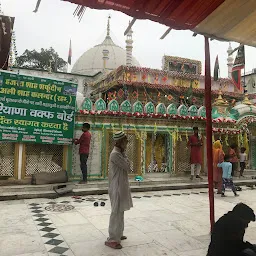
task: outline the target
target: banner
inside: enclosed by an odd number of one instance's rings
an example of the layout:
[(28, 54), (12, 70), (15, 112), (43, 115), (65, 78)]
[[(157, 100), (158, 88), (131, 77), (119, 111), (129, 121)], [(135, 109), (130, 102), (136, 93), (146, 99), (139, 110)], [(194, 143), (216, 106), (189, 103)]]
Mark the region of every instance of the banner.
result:
[(12, 72), (0, 71), (0, 140), (4, 141), (41, 143), (46, 144), (62, 144), (67, 145), (72, 143), (73, 136), (76, 101), (77, 84), (67, 81), (61, 81), (45, 78), (36, 77), (21, 75)]

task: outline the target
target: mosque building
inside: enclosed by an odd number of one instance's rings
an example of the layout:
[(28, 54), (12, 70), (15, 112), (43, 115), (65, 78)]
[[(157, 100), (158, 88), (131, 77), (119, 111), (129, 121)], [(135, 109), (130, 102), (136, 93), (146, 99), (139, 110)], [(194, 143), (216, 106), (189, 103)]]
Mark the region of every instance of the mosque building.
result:
[[(78, 138), (81, 134), (81, 123), (86, 122), (91, 123), (92, 132), (91, 151), (88, 161), (88, 174), (91, 179), (105, 179), (107, 175), (108, 156), (113, 146), (112, 134), (118, 130), (124, 130), (128, 135), (129, 142), (127, 152), (133, 167), (130, 175), (149, 175), (153, 172), (159, 172), (167, 176), (178, 175), (190, 170), (189, 165), (189, 152), (186, 146), (188, 137), (192, 132), (192, 126), (198, 126), (203, 137), (204, 143), (203, 157), (204, 161), (203, 170), (206, 172), (205, 114), (204, 99), (204, 77), (201, 73), (201, 61), (171, 56), (162, 56), (162, 70), (141, 67), (132, 53), (133, 45), (132, 29), (127, 33), (125, 49), (115, 44), (110, 35), (110, 16), (107, 23), (106, 37), (103, 42), (84, 52), (78, 59), (70, 72), (54, 72), (35, 70), (23, 68), (12, 68), (15, 72), (19, 71), (20, 74), (68, 80), (78, 83), (76, 123), (74, 136)], [(212, 111), (214, 139), (221, 138), (225, 143), (224, 147), (235, 141), (241, 145), (248, 142), (247, 136), (254, 127), (248, 123), (253, 123), (256, 108), (236, 87), (231, 79), (233, 60), (232, 55), (227, 58), (228, 71), (227, 78), (221, 78), (216, 81), (212, 80), (213, 109)], [(0, 176), (5, 169), (5, 175), (16, 178), (29, 179), (32, 174), (42, 171), (46, 172), (67, 171), (70, 179), (77, 180), (81, 176), (78, 147), (72, 145), (66, 146), (33, 144), (19, 146), (19, 153), (24, 155), (18, 164), (15, 154), (15, 143), (4, 142), (7, 146), (0, 149)], [(256, 169), (256, 146), (251, 151), (251, 167)], [(232, 52), (231, 43), (226, 53)], [(251, 121), (247, 122), (248, 116)]]

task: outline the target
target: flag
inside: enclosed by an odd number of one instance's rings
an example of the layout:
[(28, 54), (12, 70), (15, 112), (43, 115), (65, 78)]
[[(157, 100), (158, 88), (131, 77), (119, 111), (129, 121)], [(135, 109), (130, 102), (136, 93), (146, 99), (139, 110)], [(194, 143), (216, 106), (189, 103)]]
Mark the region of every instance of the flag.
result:
[(71, 42), (71, 38), (70, 40), (70, 44), (68, 58), (68, 64), (71, 65), (72, 51)]
[(242, 91), (241, 80), (241, 71), (245, 66), (245, 58), (244, 45), (242, 45), (238, 48), (237, 55), (235, 61), (233, 65), (232, 72), (232, 78), (233, 82), (237, 88), (241, 91)]
[(216, 57), (214, 69), (214, 81), (217, 81), (219, 78), (219, 65), (218, 54)]

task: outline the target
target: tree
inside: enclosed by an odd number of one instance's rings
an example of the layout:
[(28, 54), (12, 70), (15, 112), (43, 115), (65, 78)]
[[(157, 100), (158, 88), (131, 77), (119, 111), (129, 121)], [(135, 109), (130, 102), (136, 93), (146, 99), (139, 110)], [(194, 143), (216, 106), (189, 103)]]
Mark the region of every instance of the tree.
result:
[(66, 66), (67, 62), (60, 58), (57, 52), (51, 47), (50, 49), (45, 49), (41, 48), (41, 52), (37, 52), (36, 50), (28, 51), (30, 50), (25, 50), (25, 52), (20, 56), (16, 58), (16, 63), (17, 67), (31, 68), (45, 70), (49, 70), (51, 66), (51, 71), (56, 71)]

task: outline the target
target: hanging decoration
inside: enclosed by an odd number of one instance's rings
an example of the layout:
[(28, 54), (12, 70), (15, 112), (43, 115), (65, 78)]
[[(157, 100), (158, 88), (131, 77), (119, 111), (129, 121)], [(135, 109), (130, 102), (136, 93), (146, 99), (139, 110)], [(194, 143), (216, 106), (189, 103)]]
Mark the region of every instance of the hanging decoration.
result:
[(132, 95), (133, 99), (138, 99), (138, 91), (133, 91)]
[(225, 138), (225, 143), (228, 148), (229, 146), (228, 139), (228, 135), (226, 135)]
[(11, 41), (10, 50), (8, 65), (11, 69), (13, 66), (17, 66), (17, 63), (16, 63), (18, 55), (16, 44), (16, 38), (15, 31), (12, 31)]
[(121, 90), (120, 88), (117, 94), (118, 98), (122, 99), (124, 95), (124, 91), (121, 87)]
[(108, 100), (110, 101), (114, 99), (115, 99), (114, 93), (112, 92), (108, 92)]
[(246, 153), (248, 156), (249, 152), (249, 142), (248, 137), (246, 132), (245, 131), (243, 138), (243, 145), (246, 149)]
[(167, 98), (170, 102), (173, 98), (173, 96), (172, 95), (168, 95)]
[(146, 81), (147, 77), (147, 74), (143, 73), (142, 76), (142, 80), (145, 81)]
[(154, 84), (158, 84), (159, 82), (159, 75), (157, 73), (154, 78)]
[(165, 75), (162, 79), (162, 80), (165, 84), (168, 79), (167, 75), (166, 77)]
[(185, 134), (186, 138), (187, 143), (189, 140), (188, 132), (187, 129)]
[(157, 126), (155, 122), (154, 127), (154, 135), (156, 135), (157, 131)]

